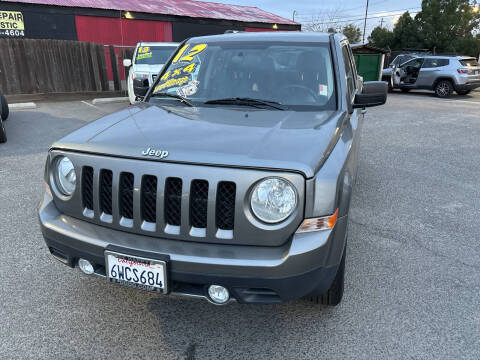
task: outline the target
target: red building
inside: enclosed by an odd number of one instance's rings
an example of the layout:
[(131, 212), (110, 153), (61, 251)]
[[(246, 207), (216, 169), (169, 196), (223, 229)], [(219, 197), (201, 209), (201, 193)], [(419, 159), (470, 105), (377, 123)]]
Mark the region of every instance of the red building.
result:
[[(295, 31), (301, 30), (301, 25), (292, 21), (254, 7), (240, 6), (189, 0), (1, 0), (0, 11), (12, 11), (21, 13), (24, 23), (24, 31), (0, 36), (1, 37), (10, 36), (43, 39), (58, 39), (86, 41), (108, 45), (125, 46), (134, 46), (139, 40), (157, 42), (178, 42), (193, 36), (225, 33), (226, 30), (254, 31), (290, 30)], [(111, 63), (107, 57), (107, 64)], [(117, 48), (118, 54), (121, 48)]]

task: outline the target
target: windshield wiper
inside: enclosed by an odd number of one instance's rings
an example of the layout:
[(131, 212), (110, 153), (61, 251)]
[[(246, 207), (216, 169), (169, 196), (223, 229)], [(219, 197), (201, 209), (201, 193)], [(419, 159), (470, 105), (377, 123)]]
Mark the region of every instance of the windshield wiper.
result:
[(210, 100), (205, 102), (205, 104), (226, 104), (243, 105), (259, 107), (257, 106), (260, 105), (266, 106), (280, 110), (286, 110), (286, 107), (280, 103), (275, 101), (266, 100), (244, 97), (236, 97), (232, 98), (226, 98)]
[(179, 100), (183, 103), (191, 107), (192, 107), (196, 106), (184, 97), (177, 94), (174, 94), (163, 92), (159, 93), (154, 93), (150, 96), (155, 97), (163, 97), (174, 98)]

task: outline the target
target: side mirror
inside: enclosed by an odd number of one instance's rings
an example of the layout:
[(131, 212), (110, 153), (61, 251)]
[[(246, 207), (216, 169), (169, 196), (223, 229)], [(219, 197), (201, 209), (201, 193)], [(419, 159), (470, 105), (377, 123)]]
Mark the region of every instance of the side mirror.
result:
[(372, 81), (366, 82), (364, 84), (362, 93), (357, 93), (353, 104), (353, 108), (360, 108), (377, 106), (385, 104), (387, 98), (388, 86), (387, 82), (381, 81)]
[(123, 66), (127, 68), (131, 66), (132, 64), (132, 60), (130, 59), (123, 59)]
[(135, 96), (143, 98), (146, 94), (150, 86), (147, 78), (135, 78), (133, 81), (133, 87)]

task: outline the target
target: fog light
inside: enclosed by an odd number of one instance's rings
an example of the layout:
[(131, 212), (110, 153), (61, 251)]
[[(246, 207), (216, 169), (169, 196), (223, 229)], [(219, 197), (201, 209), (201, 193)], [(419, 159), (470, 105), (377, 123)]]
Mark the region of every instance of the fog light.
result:
[(211, 300), (216, 303), (218, 304), (222, 304), (226, 303), (229, 299), (229, 293), (227, 289), (225, 287), (217, 285), (210, 285), (208, 289), (208, 293)]
[(88, 275), (90, 275), (94, 273), (94, 267), (88, 260), (80, 258), (78, 262), (78, 265), (82, 272), (83, 272)]

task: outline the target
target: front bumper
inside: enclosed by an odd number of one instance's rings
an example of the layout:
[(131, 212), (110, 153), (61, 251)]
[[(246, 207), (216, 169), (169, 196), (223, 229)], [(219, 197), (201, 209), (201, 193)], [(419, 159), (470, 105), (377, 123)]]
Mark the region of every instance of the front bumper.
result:
[(272, 303), (296, 299), (307, 295), (326, 291), (330, 287), (339, 266), (345, 245), (347, 217), (339, 218), (334, 228), (326, 231), (296, 234), (282, 246), (272, 247), (229, 245), (202, 243), (165, 239), (133, 234), (111, 229), (80, 220), (60, 213), (49, 194), (46, 192), (39, 206), (38, 212), (42, 233), (50, 252), (59, 260), (71, 267), (75, 267), (80, 257), (86, 259), (97, 265), (96, 274), (105, 276), (105, 250), (110, 249), (127, 254), (156, 257), (161, 254), (169, 258), (169, 288), (172, 293), (205, 298), (208, 285), (217, 284), (226, 287), (237, 301), (243, 303)]

